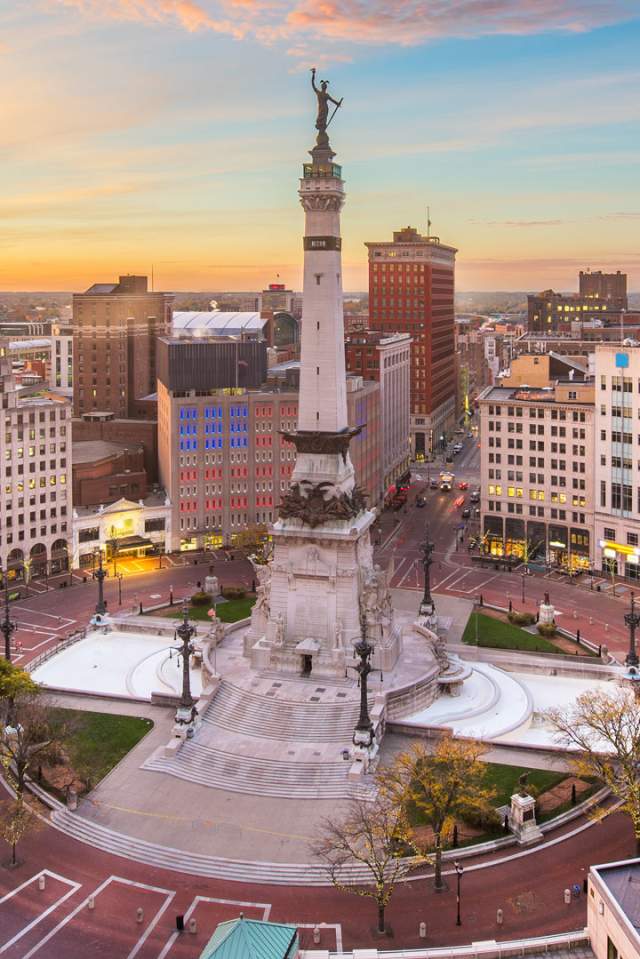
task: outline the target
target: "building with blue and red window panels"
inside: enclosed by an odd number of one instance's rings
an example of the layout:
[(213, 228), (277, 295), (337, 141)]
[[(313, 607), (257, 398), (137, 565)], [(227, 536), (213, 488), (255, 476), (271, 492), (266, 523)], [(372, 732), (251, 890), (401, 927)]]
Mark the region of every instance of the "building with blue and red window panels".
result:
[[(165, 545), (168, 551), (233, 544), (235, 535), (250, 527), (267, 525), (276, 519), (279, 503), (290, 482), (295, 463), (296, 448), (282, 436), (280, 431), (291, 432), (297, 428), (298, 394), (296, 386), (269, 385), (234, 387), (223, 386), (217, 376), (215, 363), (211, 364), (209, 389), (203, 379), (188, 390), (180, 372), (175, 376), (162, 358), (165, 347), (159, 343), (158, 411), (158, 449), (160, 478), (172, 505), (171, 540)], [(349, 376), (347, 394), (350, 423), (364, 427), (351, 444), (350, 452), (359, 484), (366, 490), (373, 505), (380, 502), (383, 489), (380, 446), (379, 384)]]

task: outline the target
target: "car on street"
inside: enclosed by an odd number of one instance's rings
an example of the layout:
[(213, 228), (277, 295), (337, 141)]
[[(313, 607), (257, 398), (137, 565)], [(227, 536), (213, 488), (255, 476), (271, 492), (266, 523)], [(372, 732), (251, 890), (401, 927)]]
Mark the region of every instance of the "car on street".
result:
[(453, 504), (454, 508), (460, 508), (464, 506), (465, 500), (464, 496), (460, 496), (455, 499)]
[(473, 490), (470, 495), (470, 502), (472, 503), (476, 503), (480, 501), (480, 491), (478, 490)]
[(471, 512), (470, 508), (467, 507), (463, 508), (463, 509), (461, 513), (461, 518), (463, 519), (467, 519), (471, 517)]
[(426, 505), (426, 500), (424, 496), (420, 495), (417, 495), (415, 503), (416, 507), (421, 508), (425, 507)]
[(453, 447), (453, 453), (456, 454), (461, 452), (463, 448), (462, 444), (460, 443), (455, 443)]
[(438, 489), (439, 487), (439, 481), (436, 477), (432, 477), (430, 481), (430, 488), (433, 489)]
[(467, 490), (469, 485), (468, 482), (461, 480), (458, 484), (458, 489), (463, 490)]

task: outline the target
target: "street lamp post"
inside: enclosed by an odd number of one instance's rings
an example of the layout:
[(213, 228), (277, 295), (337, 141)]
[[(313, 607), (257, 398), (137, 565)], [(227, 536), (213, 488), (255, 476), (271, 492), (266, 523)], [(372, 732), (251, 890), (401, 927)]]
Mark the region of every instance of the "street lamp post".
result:
[(522, 602), (524, 605), (525, 601), (525, 572), (523, 569), (522, 576)]
[(433, 616), (435, 612), (435, 604), (430, 591), (430, 569), (433, 562), (432, 556), (434, 548), (434, 544), (429, 541), (429, 525), (427, 524), (425, 528), (425, 536), (424, 541), (419, 548), (422, 555), (422, 563), (424, 574), (424, 591), (419, 610), (420, 615), (429, 616)]
[(173, 607), (174, 600), (173, 587), (171, 584), (169, 587), (169, 605)]
[(191, 640), (197, 629), (188, 622), (188, 603), (185, 599), (182, 610), (183, 620), (175, 632), (181, 644), (177, 649), (178, 655), (182, 657), (182, 692), (179, 706), (176, 715), (176, 723), (180, 725), (188, 725), (193, 722), (195, 714), (195, 701), (191, 695), (189, 663), (194, 648)]
[(11, 663), (11, 637), (13, 633), (17, 628), (17, 623), (10, 619), (8, 581), (8, 577), (6, 571), (3, 575), (5, 591), (4, 618), (0, 627), (4, 637), (4, 656), (7, 661)]
[(360, 616), (361, 636), (358, 642), (354, 644), (354, 650), (359, 659), (355, 667), (359, 675), (360, 695), (360, 712), (358, 722), (353, 733), (353, 742), (355, 746), (370, 747), (373, 741), (373, 724), (369, 715), (368, 706), (368, 676), (372, 669), (369, 661), (374, 649), (367, 639), (367, 630), (366, 615), (361, 608)]
[(98, 601), (95, 609), (97, 615), (103, 616), (106, 611), (106, 607), (104, 599), (104, 580), (107, 575), (102, 563), (102, 552), (99, 548), (99, 563), (98, 568), (94, 573), (94, 577), (97, 581), (98, 585)]
[(122, 584), (123, 574), (119, 572), (118, 577), (118, 599), (119, 605), (122, 605)]
[(638, 666), (639, 660), (636, 649), (635, 634), (636, 629), (640, 624), (640, 613), (636, 612), (635, 607), (635, 602), (634, 593), (631, 591), (631, 605), (629, 613), (624, 615), (624, 620), (629, 629), (629, 649), (624, 663), (629, 666)]
[(457, 882), (457, 908), (456, 925), (461, 926), (461, 904), (460, 900), (461, 894), (461, 878), (464, 870), (461, 864), (457, 861), (454, 861), (454, 867), (456, 872)]

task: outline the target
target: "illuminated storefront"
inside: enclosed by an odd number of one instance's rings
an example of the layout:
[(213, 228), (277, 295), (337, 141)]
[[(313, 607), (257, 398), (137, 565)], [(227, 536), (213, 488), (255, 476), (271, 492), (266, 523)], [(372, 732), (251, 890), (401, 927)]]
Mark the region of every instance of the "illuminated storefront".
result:
[(629, 579), (635, 580), (640, 579), (640, 546), (622, 544), (609, 540), (600, 540), (599, 545), (602, 551), (603, 560), (602, 564), (603, 572), (612, 575), (622, 575)]

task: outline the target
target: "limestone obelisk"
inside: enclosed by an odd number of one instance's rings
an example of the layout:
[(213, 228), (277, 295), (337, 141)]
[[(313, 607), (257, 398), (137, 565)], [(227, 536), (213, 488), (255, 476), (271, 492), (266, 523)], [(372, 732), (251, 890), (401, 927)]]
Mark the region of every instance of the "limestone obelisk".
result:
[(272, 528), (273, 552), (269, 570), (262, 574), (259, 599), (245, 643), (245, 651), (256, 667), (318, 677), (343, 676), (352, 656), (352, 646), (360, 637), (362, 611), (369, 641), (375, 644), (374, 663), (377, 668), (391, 668), (397, 659), (400, 639), (394, 624), (385, 575), (374, 563), (369, 531), (376, 514), (367, 508), (364, 496), (357, 486), (348, 445), (358, 430), (349, 427), (347, 415), (340, 221), (340, 214), (345, 198), (341, 167), (336, 163), (327, 132), (330, 106), (336, 109), (343, 103), (330, 97), (326, 80), (317, 87), (313, 70), (312, 84), (318, 103), (316, 144), (310, 152), (311, 162), (305, 163), (298, 193), (305, 213), (303, 306), (298, 430), (285, 436), (296, 446), (296, 464), (289, 490), (282, 498), (279, 518)]

